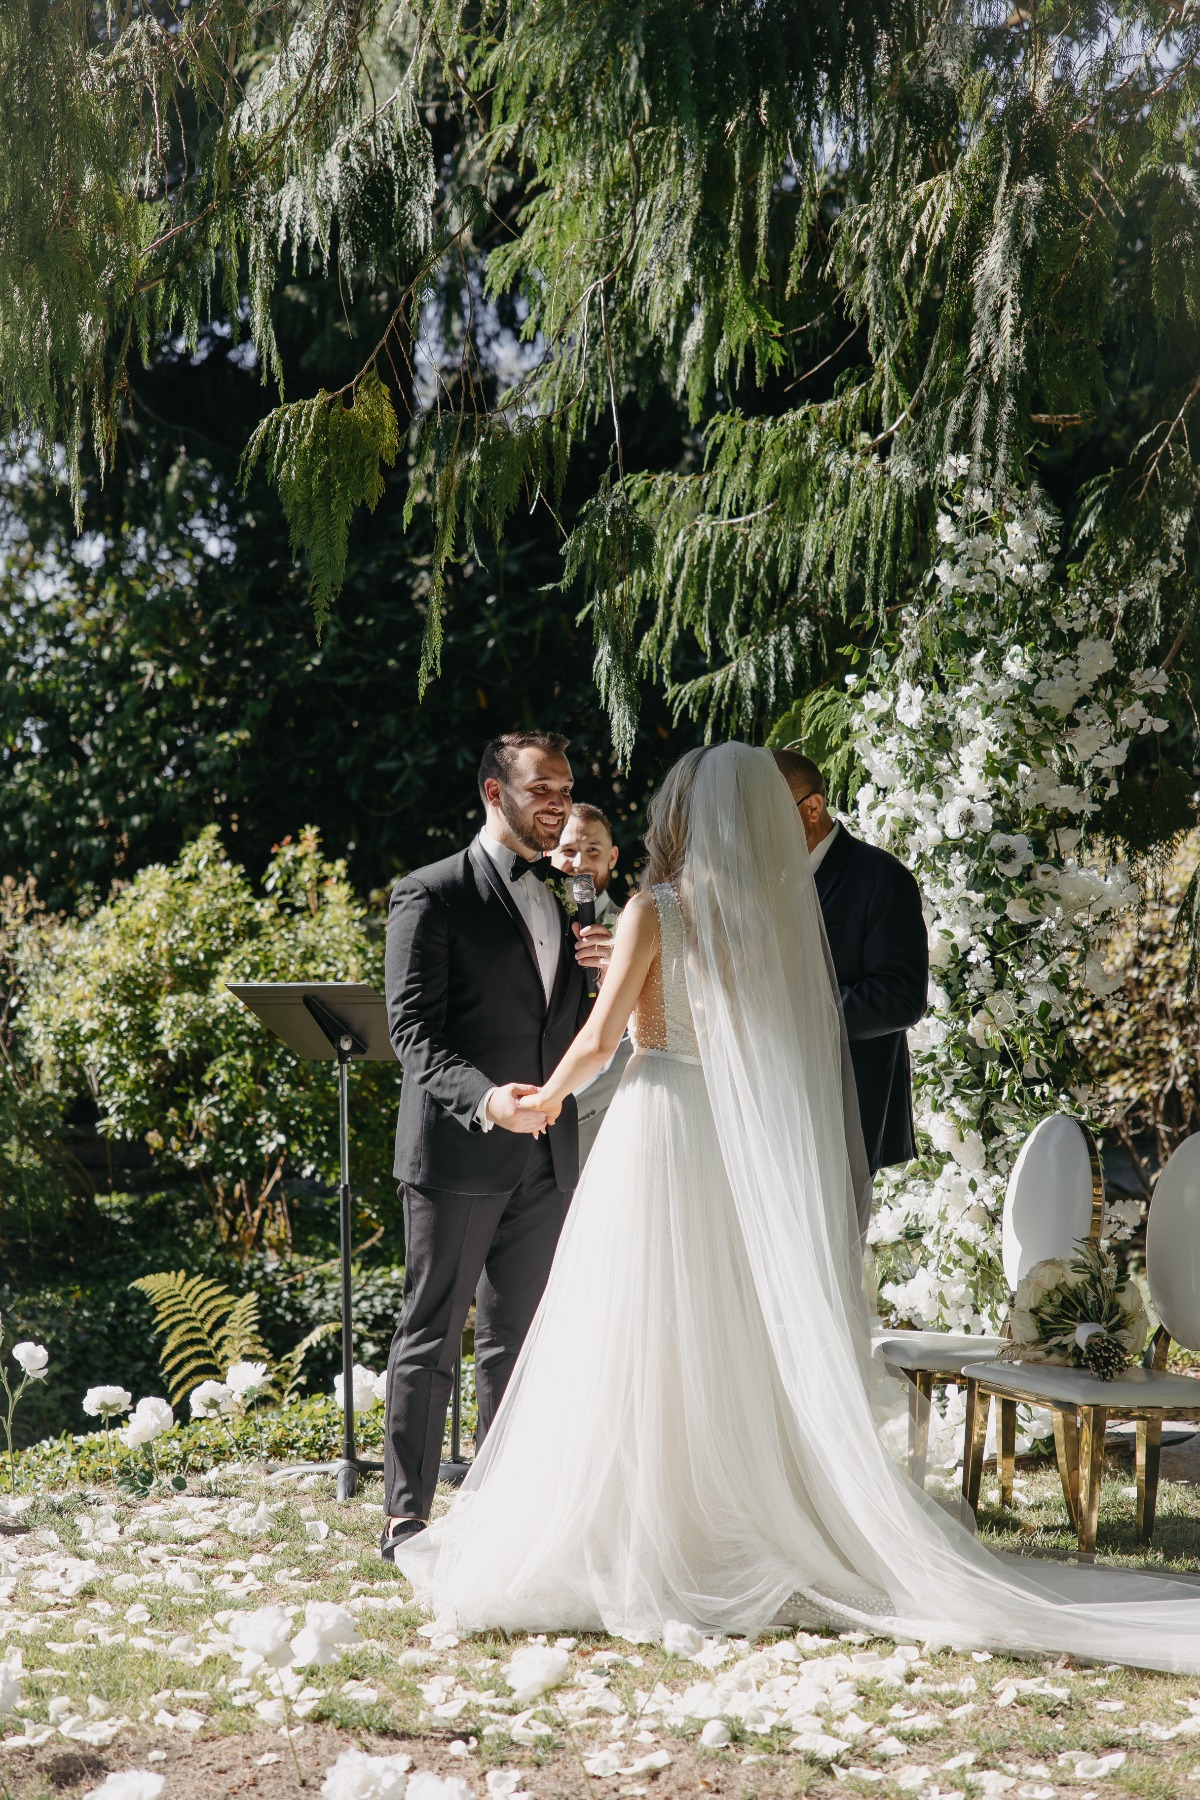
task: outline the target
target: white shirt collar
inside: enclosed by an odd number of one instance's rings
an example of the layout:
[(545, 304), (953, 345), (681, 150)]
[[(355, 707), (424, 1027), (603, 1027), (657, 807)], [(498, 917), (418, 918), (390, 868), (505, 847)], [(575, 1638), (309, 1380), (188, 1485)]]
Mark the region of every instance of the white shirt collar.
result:
[(491, 835), (485, 827), (480, 831), (478, 841), (496, 866), (508, 878), (510, 874), (513, 860), (520, 853), (514, 851)]
[(840, 821), (835, 820), (831, 829), (810, 853), (810, 871), (815, 875), (833, 843), (840, 829)]

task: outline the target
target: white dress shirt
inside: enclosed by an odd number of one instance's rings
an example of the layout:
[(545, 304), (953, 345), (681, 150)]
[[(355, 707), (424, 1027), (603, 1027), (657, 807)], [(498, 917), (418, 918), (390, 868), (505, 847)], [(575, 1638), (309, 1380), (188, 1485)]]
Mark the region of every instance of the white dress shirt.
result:
[(840, 829), (840, 822), (835, 820), (831, 829), (821, 841), (809, 852), (811, 873), (815, 875), (833, 843)]
[[(562, 917), (557, 903), (544, 882), (531, 875), (524, 875), (515, 881), (511, 879), (514, 852), (494, 838), (485, 829), (480, 832), (478, 840), (480, 847), (492, 860), (529, 931), (535, 947), (539, 971), (547, 1001), (552, 993), (557, 974), (562, 945)], [(476, 1121), (484, 1132), (492, 1130), (494, 1122), (486, 1114), (493, 1087), (484, 1095), (476, 1112)]]

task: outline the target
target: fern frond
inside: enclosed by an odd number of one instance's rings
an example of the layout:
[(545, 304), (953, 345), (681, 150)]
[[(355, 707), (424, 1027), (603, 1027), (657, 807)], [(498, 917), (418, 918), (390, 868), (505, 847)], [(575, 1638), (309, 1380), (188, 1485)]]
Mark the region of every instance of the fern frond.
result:
[(340, 1321), (327, 1321), (310, 1331), (293, 1349), (280, 1359), (273, 1373), (273, 1384), (281, 1405), (286, 1405), (293, 1395), (298, 1385), (304, 1360), (309, 1350), (317, 1344), (340, 1330)]
[(238, 1298), (231, 1310), (218, 1339), (218, 1351), (222, 1361), (222, 1373), (232, 1364), (242, 1360), (265, 1359), (269, 1356), (259, 1334), (259, 1301), (257, 1295), (249, 1293)]
[(182, 1270), (154, 1273), (135, 1280), (130, 1287), (147, 1295), (154, 1310), (154, 1329), (163, 1339), (159, 1359), (172, 1403), (176, 1404), (204, 1379), (223, 1380), (230, 1363), (248, 1357), (268, 1357), (258, 1333), (259, 1303), (255, 1294), (238, 1297), (212, 1277), (190, 1276)]

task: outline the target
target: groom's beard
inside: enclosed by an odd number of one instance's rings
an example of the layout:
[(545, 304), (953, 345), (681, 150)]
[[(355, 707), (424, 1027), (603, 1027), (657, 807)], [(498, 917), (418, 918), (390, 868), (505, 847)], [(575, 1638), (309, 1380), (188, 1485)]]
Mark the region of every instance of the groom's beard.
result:
[(535, 856), (545, 854), (556, 846), (561, 835), (565, 820), (553, 832), (539, 826), (532, 813), (523, 812), (505, 789), (501, 787), (499, 802), (500, 809), (505, 820), (517, 840)]

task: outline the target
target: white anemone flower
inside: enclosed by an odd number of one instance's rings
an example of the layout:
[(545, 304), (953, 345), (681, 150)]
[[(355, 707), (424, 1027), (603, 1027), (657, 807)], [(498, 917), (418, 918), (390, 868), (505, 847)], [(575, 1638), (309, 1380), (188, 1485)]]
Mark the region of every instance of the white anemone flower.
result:
[(193, 1419), (205, 1419), (227, 1414), (232, 1410), (234, 1397), (232, 1389), (226, 1384), (212, 1379), (201, 1383), (191, 1392), (190, 1407)]
[(546, 1646), (530, 1645), (516, 1651), (508, 1664), (504, 1665), (502, 1673), (519, 1707), (528, 1706), (540, 1696), (565, 1681), (569, 1671), (569, 1656), (567, 1652)]
[(46, 1377), (49, 1359), (49, 1353), (44, 1346), (28, 1341), (23, 1341), (12, 1345), (12, 1356), (22, 1369), (27, 1379), (40, 1381)]
[(355, 1618), (347, 1609), (334, 1603), (317, 1601), (308, 1603), (305, 1613), (305, 1625), (291, 1643), (292, 1659), (296, 1667), (325, 1666), (337, 1659), (343, 1651), (359, 1644), (362, 1640)]
[(174, 1414), (168, 1402), (163, 1398), (147, 1396), (139, 1400), (127, 1424), (120, 1434), (123, 1442), (130, 1448), (139, 1448), (150, 1444), (174, 1425)]
[(991, 831), (994, 815), (992, 806), (986, 801), (973, 799), (962, 793), (953, 797), (942, 811), (941, 822), (948, 838), (955, 840), (968, 836)]
[(407, 1754), (373, 1755), (355, 1748), (344, 1749), (327, 1771), (320, 1792), (324, 1800), (404, 1800), (408, 1773), (412, 1760)]
[(269, 1375), (267, 1366), (264, 1362), (243, 1360), (231, 1365), (227, 1371), (225, 1383), (235, 1398), (242, 1400), (253, 1400), (269, 1385)]
[(132, 1394), (119, 1385), (103, 1385), (91, 1388), (85, 1394), (82, 1401), (83, 1411), (89, 1416), (99, 1418), (106, 1423), (113, 1418), (118, 1417), (129, 1411), (132, 1405)]

